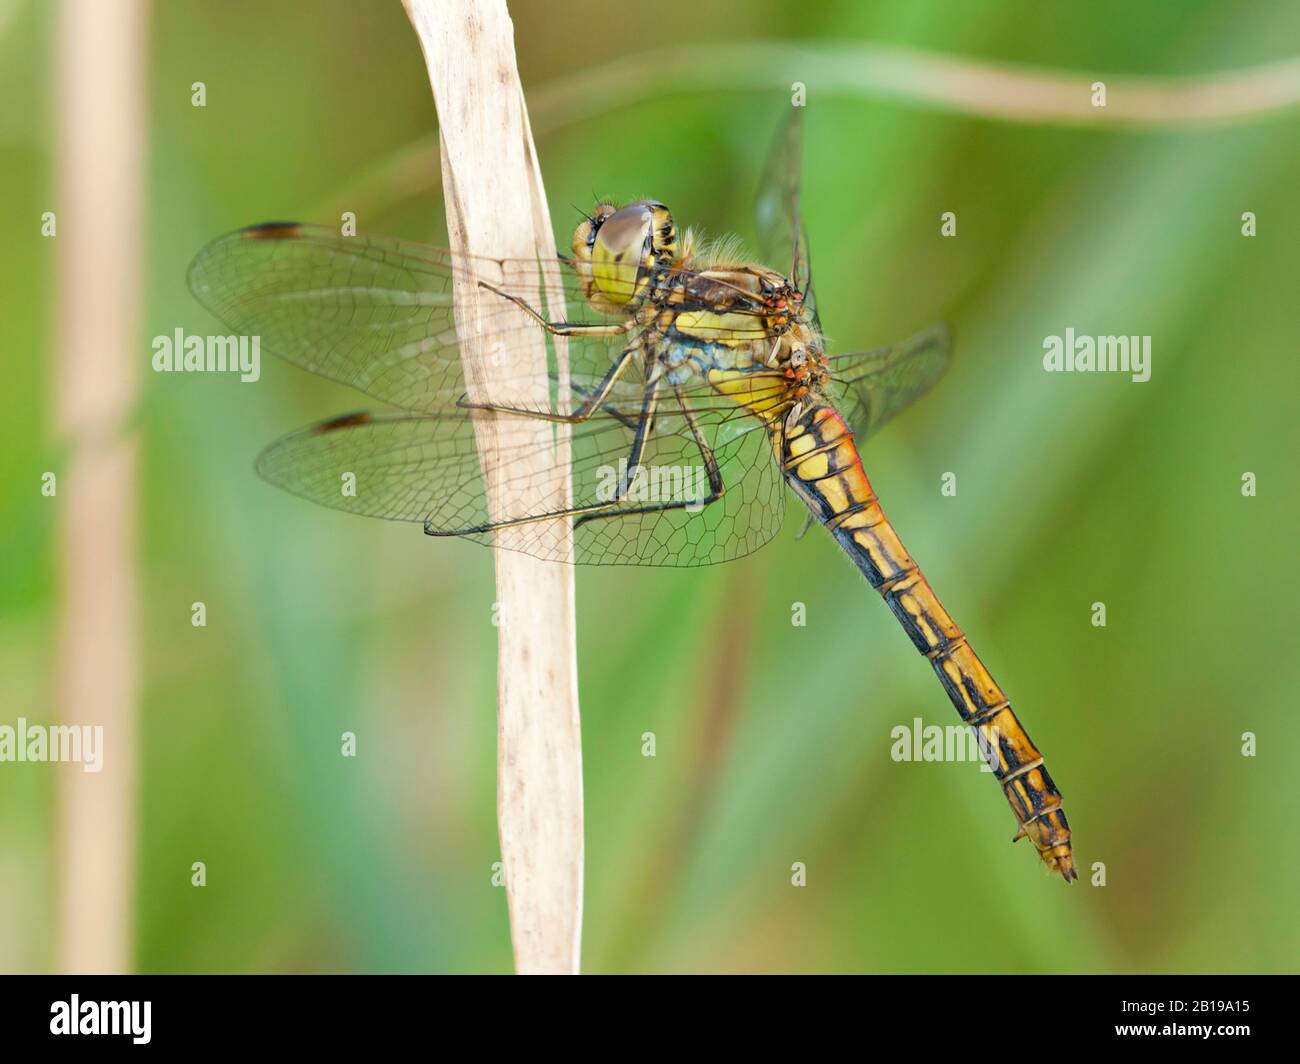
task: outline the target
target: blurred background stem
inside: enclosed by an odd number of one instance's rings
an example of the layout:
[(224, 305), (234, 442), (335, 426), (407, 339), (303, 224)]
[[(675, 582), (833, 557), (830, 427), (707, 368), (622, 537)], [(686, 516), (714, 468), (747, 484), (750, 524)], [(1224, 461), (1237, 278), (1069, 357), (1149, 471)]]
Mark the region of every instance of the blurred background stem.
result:
[[(1201, 126), (1266, 117), (1300, 105), (1300, 57), (1228, 71), (1187, 77), (1138, 76), (1058, 70), (985, 62), (918, 49), (870, 42), (766, 40), (653, 49), (559, 77), (529, 91), (535, 129), (540, 135), (622, 109), (649, 98), (707, 92), (747, 94), (789, 88), (815, 74), (816, 93), (899, 101), (920, 108), (1038, 126), (1093, 126), (1137, 130)], [(379, 213), (436, 189), (436, 136), (415, 141), (347, 182), (341, 198), (364, 201)], [(1099, 81), (1106, 86), (1106, 106), (1094, 106), (1092, 84)]]
[[(92, 0), (64, 0), (58, 28), (58, 187), (57, 202), (58, 368), (54, 407), (67, 458), (58, 486), (59, 647), (56, 662), (56, 724), (103, 729), (103, 767), (87, 773), (79, 762), (58, 765), (56, 962), (59, 971), (80, 973), (125, 972), (133, 967), (138, 636), (137, 631), (137, 436), (123, 427), (137, 401), (145, 140), (146, 4), (141, 0), (107, 4)], [(175, 624), (184, 624), (184, 611), (178, 608)]]

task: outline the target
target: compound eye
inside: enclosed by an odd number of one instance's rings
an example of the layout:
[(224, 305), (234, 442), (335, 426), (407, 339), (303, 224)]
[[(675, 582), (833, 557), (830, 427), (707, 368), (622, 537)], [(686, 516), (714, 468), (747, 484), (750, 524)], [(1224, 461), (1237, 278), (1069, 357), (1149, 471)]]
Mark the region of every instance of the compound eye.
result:
[(599, 242), (615, 255), (620, 256), (630, 253), (639, 254), (646, 241), (652, 220), (651, 212), (642, 204), (632, 204), (608, 215), (600, 224)]
[(636, 298), (644, 285), (643, 264), (649, 248), (653, 216), (650, 210), (638, 203), (619, 209), (603, 219), (589, 252), (593, 280), (607, 302), (620, 306), (626, 305)]

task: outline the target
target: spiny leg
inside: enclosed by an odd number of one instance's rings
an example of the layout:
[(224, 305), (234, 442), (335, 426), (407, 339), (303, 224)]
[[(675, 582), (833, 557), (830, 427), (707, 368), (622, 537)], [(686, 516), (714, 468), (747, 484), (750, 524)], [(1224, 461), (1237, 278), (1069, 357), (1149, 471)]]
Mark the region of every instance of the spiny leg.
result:
[(681, 500), (623, 508), (603, 513), (594, 513), (582, 516), (575, 522), (575, 527), (592, 520), (600, 520), (636, 514), (658, 512), (698, 505), (702, 508), (716, 501), (726, 492), (716, 456), (704, 437), (694, 413), (684, 401), (679, 386), (673, 386), (682, 412), (703, 460), (710, 485), (710, 494), (698, 500)]
[(634, 319), (629, 318), (617, 323), (550, 322), (524, 299), (503, 291), (484, 281), (479, 281), (478, 285), (512, 302), (549, 333), (561, 336), (614, 336), (624, 334), (631, 330), (635, 323)]
[(624, 499), (628, 493), (640, 466), (641, 458), (654, 416), (657, 403), (658, 378), (648, 383), (645, 390), (642, 408), (628, 458), (626, 471), (619, 480), (612, 503), (616, 504)]
[(475, 403), (462, 396), (457, 401), (457, 406), (466, 409), (474, 409), (497, 413), (525, 416), (554, 423), (579, 424), (589, 420), (593, 413), (602, 406), (614, 386), (640, 349), (635, 344), (625, 349), (594, 390), (580, 405), (577, 409), (567, 415), (491, 403)]
[(610, 501), (574, 507), (455, 530), (438, 530), (431, 528), (427, 518), (423, 527), (426, 534), (439, 537), (481, 534), (543, 521), (574, 517), (578, 518), (616, 508), (629, 491), (639, 465), (644, 448), (648, 425), (653, 421), (659, 383), (658, 378), (647, 384), (635, 434), (627, 461), (628, 470), (619, 481), (614, 498)]
[[(601, 412), (617, 420), (628, 430), (635, 432), (637, 425), (637, 419), (632, 415), (626, 413), (616, 407), (604, 403), (601, 408)], [(572, 392), (581, 399), (586, 400), (595, 395), (595, 389), (588, 389), (576, 383), (571, 381), (570, 386)], [(558, 379), (557, 375), (552, 375), (552, 379)]]

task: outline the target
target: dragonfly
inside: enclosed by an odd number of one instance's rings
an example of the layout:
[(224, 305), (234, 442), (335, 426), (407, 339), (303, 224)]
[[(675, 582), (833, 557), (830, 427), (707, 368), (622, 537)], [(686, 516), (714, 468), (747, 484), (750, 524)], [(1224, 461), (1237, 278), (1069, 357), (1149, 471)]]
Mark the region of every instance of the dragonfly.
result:
[[(552, 260), (479, 258), (427, 245), (297, 223), (267, 222), (219, 237), (199, 252), (188, 273), (192, 293), (218, 318), (291, 363), (366, 393), (394, 410), (348, 414), (294, 432), (266, 448), (256, 468), (270, 483), (325, 506), (370, 516), (419, 522), (428, 535), (465, 537), (550, 559), (583, 563), (694, 566), (734, 560), (762, 547), (783, 524), (787, 491), (792, 491), (879, 593), (985, 750), (1019, 827), (1049, 869), (1071, 882), (1077, 874), (1061, 794), (1013, 708), (896, 534), (864, 470), (860, 445), (933, 386), (950, 362), (951, 336), (939, 325), (894, 346), (844, 353), (827, 352), (813, 288), (808, 239), (800, 208), (801, 111), (793, 108), (779, 131), (762, 177), (756, 210), (762, 257), (786, 272), (748, 261), (733, 240), (705, 241), (678, 227), (669, 208), (659, 201), (601, 202), (576, 225), (569, 252)], [(484, 418), (521, 419), (567, 438), (562, 459), (554, 435), (527, 433), (481, 449), (474, 428)], [(461, 346), (489, 345), (488, 395), (468, 387)], [(457, 325), (456, 286), (469, 284), (484, 297), (473, 326)], [(511, 371), (511, 351), (546, 351), (546, 373)], [(489, 501), (489, 484), (503, 488), (509, 502)], [(557, 461), (569, 491), (556, 496)]]

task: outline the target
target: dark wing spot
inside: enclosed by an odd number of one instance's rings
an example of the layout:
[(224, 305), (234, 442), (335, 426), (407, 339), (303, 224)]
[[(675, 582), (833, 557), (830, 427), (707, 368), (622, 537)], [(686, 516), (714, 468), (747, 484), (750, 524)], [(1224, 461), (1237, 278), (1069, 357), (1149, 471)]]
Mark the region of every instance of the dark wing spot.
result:
[(245, 239), (291, 239), (301, 236), (303, 227), (299, 222), (272, 221), (250, 226), (241, 231)]
[(362, 411), (343, 415), (321, 423), (313, 427), (312, 432), (318, 435), (370, 423), (373, 419), (371, 413)]

